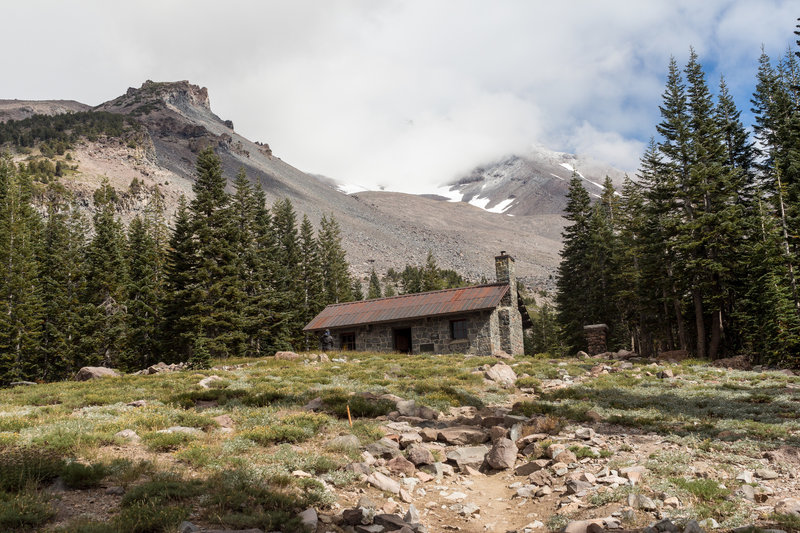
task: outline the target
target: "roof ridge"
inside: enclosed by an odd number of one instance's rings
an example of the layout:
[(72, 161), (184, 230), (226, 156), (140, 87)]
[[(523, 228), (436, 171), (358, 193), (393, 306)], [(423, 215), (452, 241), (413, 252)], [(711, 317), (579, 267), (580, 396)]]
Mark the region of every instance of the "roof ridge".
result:
[(388, 300), (412, 297), (428, 294), (437, 293), (441, 293), (460, 290), (496, 286), (508, 285), (508, 283), (500, 282), (475, 285), (471, 285), (463, 287), (458, 287), (413, 293), (409, 293), (386, 297), (376, 298), (361, 300), (357, 300), (332, 304), (329, 304), (325, 307), (334, 307), (351, 305), (356, 304), (362, 304), (366, 302), (371, 302), (383, 300)]

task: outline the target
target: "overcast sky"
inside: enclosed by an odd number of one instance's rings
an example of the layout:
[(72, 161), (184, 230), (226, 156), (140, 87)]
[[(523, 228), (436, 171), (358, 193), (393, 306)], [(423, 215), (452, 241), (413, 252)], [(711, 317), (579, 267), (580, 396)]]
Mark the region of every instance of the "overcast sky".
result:
[(511, 153), (523, 153), (533, 145), (589, 155), (626, 170), (635, 170), (644, 144), (653, 133), (670, 54), (685, 64), (690, 44), (697, 50), (714, 89), (723, 73), (741, 108), (748, 110), (761, 44), (774, 59), (792, 46), (799, 4), (787, 0), (543, 1), (528, 0), (308, 1), (60, 1), (17, 0), (5, 4), (0, 41), (4, 56), (0, 98), (39, 99), (74, 99), (94, 106), (146, 81), (187, 80), (208, 88), (213, 112), (234, 122), (237, 131), (249, 139), (269, 143), (276, 155), (304, 171), (326, 175), (348, 183), (416, 192), (449, 181), (476, 166)]

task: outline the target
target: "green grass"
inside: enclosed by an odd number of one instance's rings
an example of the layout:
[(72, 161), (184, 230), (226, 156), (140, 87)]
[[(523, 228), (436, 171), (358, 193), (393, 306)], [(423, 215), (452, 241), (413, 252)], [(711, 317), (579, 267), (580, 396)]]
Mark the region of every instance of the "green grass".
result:
[(51, 505), (38, 494), (31, 492), (13, 493), (0, 492), (0, 531), (8, 531), (29, 530), (41, 526), (54, 516), (55, 512)]
[(157, 452), (163, 452), (174, 451), (191, 442), (197, 439), (194, 435), (179, 432), (165, 433), (154, 432), (143, 435), (142, 439), (150, 450)]
[(718, 502), (722, 501), (729, 496), (731, 492), (729, 489), (720, 487), (720, 483), (712, 479), (703, 479), (687, 480), (683, 478), (672, 478), (670, 481), (676, 486), (701, 501), (707, 503)]
[(73, 462), (65, 465), (61, 471), (61, 477), (66, 487), (72, 489), (84, 489), (97, 487), (103, 479), (108, 475), (108, 470), (106, 466), (102, 464), (96, 464), (86, 465), (77, 462)]
[[(170, 531), (189, 508), (206, 522), (227, 529), (258, 527), (264, 530), (297, 531), (296, 513), (312, 505), (325, 508), (333, 499), (321, 482), (355, 491), (356, 477), (341, 467), (359, 458), (358, 448), (325, 446), (335, 435), (354, 434), (363, 446), (382, 437), (379, 418), (395, 408), (390, 401), (371, 399), (389, 393), (444, 412), (455, 406), (483, 407), (507, 401), (510, 391), (486, 385), (477, 367), (496, 362), (493, 358), (440, 355), (407, 356), (391, 354), (343, 353), (349, 362), (308, 365), (301, 361), (225, 360), (224, 365), (248, 364), (242, 368), (114, 378), (112, 388), (104, 381), (54, 383), (0, 390), (0, 488), (11, 516), (28, 516), (39, 524), (12, 527), (47, 530), (51, 506), (41, 491), (59, 475), (72, 491), (110, 483), (127, 487), (125, 504), (111, 513), (114, 518), (108, 524), (74, 520), (57, 531), (83, 533), (134, 531)], [(649, 457), (647, 483), (685, 499), (687, 516), (722, 518), (720, 512), (730, 513), (729, 524), (747, 512), (737, 498), (723, 499), (714, 482), (682, 479), (695, 460), (745, 464), (778, 445), (800, 446), (799, 392), (793, 387), (800, 379), (773, 372), (726, 372), (692, 360), (671, 367), (677, 376), (668, 383), (646, 374), (655, 370), (642, 365), (563, 388), (542, 390), (542, 380), (560, 378), (560, 370), (579, 377), (597, 363), (547, 357), (519, 358), (514, 362), (518, 387), (536, 389), (536, 401), (521, 403), (515, 412), (532, 416), (525, 432), (557, 434), (569, 422), (591, 423), (590, 410), (601, 415), (604, 421), (660, 434), (669, 442), (680, 446), (680, 451), (662, 450)], [(123, 429), (134, 429), (142, 438), (140, 445), (115, 440), (113, 434)], [(157, 432), (174, 425), (203, 429), (202, 436)], [(624, 498), (624, 490), (593, 496), (594, 506)], [(212, 418), (225, 413), (234, 421), (234, 429), (224, 432)], [(321, 413), (303, 412), (302, 407), (317, 396), (324, 400)], [(210, 389), (202, 389), (197, 382), (211, 374), (223, 378)], [(579, 459), (595, 454), (583, 444), (571, 448)], [(291, 474), (295, 469), (308, 472), (314, 477), (302, 480)], [(127, 402), (147, 398), (146, 407), (128, 407)], [(636, 451), (622, 443), (616, 451)], [(612, 452), (600, 449), (600, 461)], [(347, 406), (354, 420), (351, 427), (347, 419)], [(607, 464), (625, 463), (626, 456)], [(565, 520), (557, 514), (552, 523)]]

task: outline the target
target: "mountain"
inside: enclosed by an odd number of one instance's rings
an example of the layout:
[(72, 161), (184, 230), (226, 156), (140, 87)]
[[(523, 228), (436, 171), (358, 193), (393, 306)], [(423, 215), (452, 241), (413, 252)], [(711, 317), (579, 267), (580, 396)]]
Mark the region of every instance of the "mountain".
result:
[(30, 117), (36, 114), (49, 115), (53, 115), (88, 110), (92, 107), (75, 101), (67, 100), (32, 101), (22, 100), (6, 100), (0, 99), (0, 123), (6, 122), (10, 120), (22, 120)]
[[(519, 278), (532, 288), (552, 288), (563, 222), (560, 216), (570, 172), (562, 164), (577, 164), (568, 155), (542, 151), (546, 157), (514, 157), (476, 170), (444, 191), (462, 201), (454, 202), (443, 196), (425, 196), (376, 191), (344, 194), (332, 180), (304, 173), (277, 157), (266, 143), (252, 141), (236, 133), (233, 123), (213, 114), (207, 89), (186, 82), (146, 82), (139, 88), (129, 88), (125, 94), (91, 109), (126, 116), (130, 125), (124, 135), (81, 139), (70, 148), (70, 164), (76, 168), (60, 180), (89, 212), (93, 209), (92, 192), (107, 178), (121, 197), (118, 213), (125, 222), (143, 210), (156, 184), (164, 195), (169, 209), (173, 212), (182, 193), (191, 198), (196, 153), (210, 144), (217, 151), (230, 181), (242, 167), (251, 181), (262, 185), (270, 202), (288, 196), (301, 217), (305, 213), (316, 225), (323, 214), (332, 214), (342, 226), (344, 245), (354, 271), (365, 279), (373, 265), (379, 273), (391, 267), (400, 268), (408, 263), (423, 264), (430, 249), (441, 267), (455, 269), (474, 281), (494, 276), (493, 256), (504, 249), (516, 258)], [(19, 120), (33, 113), (50, 114), (88, 110), (84, 103), (59, 101), (39, 102), (4, 100), (0, 110), (8, 120)], [(37, 150), (14, 154), (17, 160), (38, 156)], [(505, 214), (491, 213), (493, 207)]]
[(475, 168), (472, 172), (439, 189), (437, 193), (453, 201), (465, 202), (491, 212), (517, 216), (541, 215), (548, 214), (561, 215), (566, 204), (566, 196), (571, 175), (575, 172), (584, 179), (584, 186), (592, 196), (598, 197), (602, 191), (602, 183), (607, 175), (618, 188), (622, 183), (624, 172), (602, 163), (572, 154), (551, 151), (537, 146), (525, 155), (512, 155), (495, 162)]

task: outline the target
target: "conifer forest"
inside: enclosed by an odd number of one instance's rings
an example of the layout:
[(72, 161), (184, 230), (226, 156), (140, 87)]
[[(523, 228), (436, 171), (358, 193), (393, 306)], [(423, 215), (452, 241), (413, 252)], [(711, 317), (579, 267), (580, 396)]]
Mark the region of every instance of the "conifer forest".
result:
[(700, 59), (693, 49), (685, 66), (670, 60), (660, 108), (660, 120), (642, 158), (636, 179), (627, 179), (619, 192), (607, 179), (602, 197), (592, 202), (577, 175), (571, 180), (565, 217), (568, 221), (558, 275), (557, 316), (566, 350), (581, 350), (583, 325), (602, 323), (609, 325), (609, 349), (629, 348), (645, 355), (672, 350), (684, 350), (695, 357), (713, 359), (744, 354), (763, 364), (797, 367), (800, 363), (800, 298), (797, 281), (800, 258), (800, 52), (793, 48), (777, 60), (762, 52), (750, 104), (754, 120), (751, 137), (724, 81), (707, 80)]

